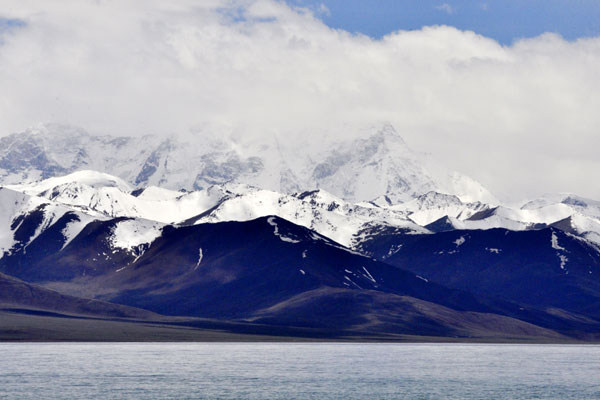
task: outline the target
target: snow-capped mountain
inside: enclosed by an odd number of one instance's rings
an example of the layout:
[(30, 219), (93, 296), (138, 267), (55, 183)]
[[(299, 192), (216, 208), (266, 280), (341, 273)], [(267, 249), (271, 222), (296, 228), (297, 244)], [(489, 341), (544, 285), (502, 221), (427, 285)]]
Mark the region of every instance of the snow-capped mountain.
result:
[(141, 229), (120, 229), (126, 239), (115, 238), (114, 243), (133, 243), (129, 249), (142, 247), (150, 238), (132, 239), (146, 229), (153, 231), (155, 238), (163, 225), (189, 225), (227, 221), (247, 221), (261, 217), (275, 215), (319, 233), (345, 246), (359, 248), (360, 243), (384, 231), (418, 234), (427, 234), (446, 231), (501, 228), (517, 231), (541, 229), (550, 225), (594, 243), (600, 243), (600, 202), (569, 195), (551, 195), (515, 206), (502, 205), (480, 184), (465, 176), (445, 170), (423, 155), (413, 152), (389, 123), (365, 127), (343, 127), (344, 134), (328, 130), (304, 135), (290, 135), (287, 141), (273, 134), (270, 140), (234, 137), (226, 134), (216, 139), (214, 135), (202, 134), (187, 138), (150, 136), (138, 137), (93, 136), (81, 129), (62, 125), (48, 125), (0, 138), (0, 183), (6, 188), (4, 193), (18, 193), (24, 206), (15, 208), (9, 199), (4, 206), (2, 248), (7, 252), (14, 243), (14, 221), (31, 212), (41, 213), (48, 221), (36, 229), (44, 230), (63, 215), (52, 216), (50, 210), (55, 209), (78, 216), (77, 230), (91, 221), (125, 217)]
[(396, 205), (383, 195), (370, 202), (350, 203), (321, 189), (287, 194), (236, 183), (225, 183), (189, 193), (152, 186), (138, 189), (121, 179), (101, 172), (79, 171), (64, 176), (0, 188), (0, 272), (65, 294), (139, 307), (163, 314), (215, 318), (242, 318), (263, 324), (321, 327), (359, 328), (375, 312), (388, 322), (393, 317), (402, 327), (389, 328), (387, 323), (377, 323), (377, 330), (442, 335), (471, 335), (470, 330), (442, 329), (426, 329), (411, 319), (415, 308), (397, 302), (403, 296), (415, 297), (431, 321), (445, 321), (449, 311), (454, 321), (465, 319), (464, 311), (483, 313), (492, 332), (506, 330), (506, 321), (497, 318), (514, 318), (512, 335), (528, 330), (527, 335), (593, 335), (598, 333), (600, 246), (593, 242), (600, 231), (597, 203), (572, 196), (547, 197), (515, 207), (463, 201), (457, 196), (431, 191)]
[(390, 124), (383, 124), (366, 127), (344, 127), (336, 131), (327, 131), (303, 135), (283, 135), (285, 140), (276, 136), (258, 141), (224, 134), (216, 140), (217, 135), (200, 133), (189, 138), (152, 136), (136, 137), (93, 136), (78, 128), (53, 124), (0, 138), (0, 184), (19, 184), (67, 174), (80, 170), (95, 170), (119, 177), (134, 187), (156, 186), (173, 190), (198, 190), (225, 183), (240, 183), (287, 194), (309, 190), (322, 189), (347, 201), (369, 201), (384, 195), (394, 203), (408, 200), (431, 191), (455, 195), (464, 201), (496, 202), (493, 196), (476, 181), (454, 172), (449, 173), (426, 157), (411, 150)]
[(346, 246), (351, 246), (357, 233), (366, 226), (393, 226), (414, 232), (426, 233), (428, 231), (409, 220), (407, 211), (384, 208), (369, 203), (352, 204), (321, 190), (291, 194), (284, 194), (240, 184), (215, 185), (203, 190), (182, 193), (155, 187), (136, 190), (120, 179), (107, 174), (90, 171), (79, 171), (66, 176), (53, 178), (29, 184), (7, 185), (8, 189), (26, 194), (50, 203), (71, 207), (77, 212), (86, 213), (91, 217), (100, 216), (107, 218), (123, 217), (143, 219), (163, 223), (186, 225), (227, 221), (246, 221), (265, 216), (276, 215), (313, 230)]
[[(193, 225), (226, 221), (247, 221), (262, 217), (275, 215), (319, 233), (347, 247), (356, 248), (362, 241), (369, 240), (386, 230), (393, 229), (404, 234), (424, 234), (454, 230), (481, 230), (501, 228), (517, 231), (540, 229), (553, 226), (594, 243), (600, 243), (600, 231), (599, 208), (597, 202), (571, 196), (550, 197), (526, 203), (521, 207), (501, 206), (479, 202), (463, 202), (456, 196), (431, 191), (404, 203), (393, 204), (383, 196), (371, 202), (350, 203), (323, 190), (285, 194), (241, 184), (229, 183), (191, 192), (179, 192), (153, 186), (139, 190), (117, 177), (93, 171), (78, 171), (68, 175), (20, 185), (6, 185), (3, 195), (20, 196), (27, 206), (14, 208), (12, 199), (6, 200), (3, 221), (6, 237), (14, 228), (12, 222), (21, 216), (39, 209), (47, 209), (49, 221), (44, 226), (48, 227), (55, 219), (48, 210), (58, 208), (63, 214), (70, 211), (78, 215), (81, 221), (105, 220), (112, 218), (130, 218), (142, 227), (154, 223), (156, 228), (166, 224), (181, 225)], [(148, 242), (143, 239), (133, 248)], [(137, 241), (129, 237), (126, 241)], [(8, 244), (10, 239), (2, 239)], [(5, 250), (11, 248), (6, 243)]]
[[(28, 246), (42, 236), (53, 245), (43, 247), (43, 253), (50, 253), (63, 250), (76, 237), (84, 231), (99, 223), (106, 223), (110, 225), (110, 234), (107, 240), (107, 246), (112, 254), (120, 252), (138, 257), (153, 240), (161, 235), (161, 231), (165, 224), (155, 221), (138, 218), (130, 218), (112, 219), (109, 215), (87, 208), (74, 207), (41, 197), (33, 196), (6, 188), (0, 188), (0, 259), (20, 252), (25, 253), (30, 250)], [(108, 257), (107, 253), (96, 256)]]
[(63, 235), (63, 245), (65, 245), (77, 235), (87, 224), (96, 219), (107, 219), (100, 214), (93, 216), (87, 213), (75, 213), (72, 208), (36, 196), (32, 196), (5, 188), (0, 188), (0, 258), (8, 254), (25, 249), (39, 235), (61, 221), (61, 231)]

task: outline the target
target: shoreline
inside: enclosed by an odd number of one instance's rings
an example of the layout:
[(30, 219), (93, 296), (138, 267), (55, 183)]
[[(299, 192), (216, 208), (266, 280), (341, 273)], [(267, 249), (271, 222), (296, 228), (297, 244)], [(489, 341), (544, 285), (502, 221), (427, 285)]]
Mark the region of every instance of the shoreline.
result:
[(317, 330), (303, 328), (256, 325), (226, 321), (218, 321), (178, 318), (162, 321), (126, 320), (94, 318), (75, 316), (48, 316), (13, 313), (2, 310), (0, 314), (0, 343), (323, 343), (358, 344), (362, 343), (387, 344), (510, 344), (569, 345), (600, 345), (600, 338), (585, 339), (566, 337), (562, 338), (524, 337), (455, 337), (410, 335), (404, 334)]

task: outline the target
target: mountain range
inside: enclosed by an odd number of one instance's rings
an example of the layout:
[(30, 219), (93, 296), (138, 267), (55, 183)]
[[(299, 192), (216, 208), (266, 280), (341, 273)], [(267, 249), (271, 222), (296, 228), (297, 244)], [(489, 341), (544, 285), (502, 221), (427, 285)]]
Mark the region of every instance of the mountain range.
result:
[(158, 136), (127, 137), (95, 136), (75, 127), (50, 124), (0, 138), (0, 181), (4, 184), (15, 184), (64, 175), (83, 169), (103, 172), (119, 177), (134, 187), (157, 186), (173, 190), (199, 190), (224, 183), (240, 183), (288, 194), (305, 190), (322, 189), (348, 201), (367, 201), (383, 195), (396, 202), (430, 191), (437, 191), (457, 195), (464, 201), (494, 201), (493, 196), (476, 181), (455, 172), (449, 173), (426, 157), (410, 150), (390, 124), (382, 124), (369, 127), (353, 126), (342, 129), (343, 135), (338, 132), (322, 132), (317, 143), (308, 137), (304, 142), (295, 135), (290, 135), (284, 140), (274, 136), (270, 139), (237, 138), (230, 135), (199, 134), (187, 138)]
[(56, 318), (89, 318), (139, 324), (149, 323), (197, 329), (201, 327), (228, 331), (297, 337), (399, 339), (403, 337), (472, 338), (483, 340), (598, 340), (600, 332), (600, 202), (569, 194), (550, 195), (515, 205), (501, 204), (486, 188), (466, 176), (447, 172), (424, 156), (411, 151), (389, 124), (358, 129), (344, 141), (308, 151), (294, 151), (295, 145), (274, 138), (272, 143), (243, 143), (230, 139), (94, 136), (74, 127), (49, 125), (0, 138), (0, 285), (6, 289), (0, 299), (0, 315), (48, 312)]

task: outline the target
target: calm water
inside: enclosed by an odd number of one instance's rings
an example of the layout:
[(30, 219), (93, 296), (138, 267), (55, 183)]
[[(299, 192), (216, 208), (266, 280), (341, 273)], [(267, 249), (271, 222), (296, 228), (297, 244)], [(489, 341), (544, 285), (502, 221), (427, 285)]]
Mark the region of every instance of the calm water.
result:
[(15, 399), (89, 398), (176, 399), (192, 398), (221, 399), (432, 399), (600, 399), (600, 346), (410, 344), (81, 344), (0, 344), (0, 398)]

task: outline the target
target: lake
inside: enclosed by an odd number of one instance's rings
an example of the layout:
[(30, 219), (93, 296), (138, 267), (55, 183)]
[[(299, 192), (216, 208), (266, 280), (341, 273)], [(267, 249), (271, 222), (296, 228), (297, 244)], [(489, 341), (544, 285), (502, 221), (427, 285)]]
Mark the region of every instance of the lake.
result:
[(411, 344), (251, 343), (142, 343), (138, 344), (92, 343), (0, 343), (0, 399), (60, 399), (64, 398), (145, 399), (393, 399), (600, 399), (600, 346), (588, 345)]

